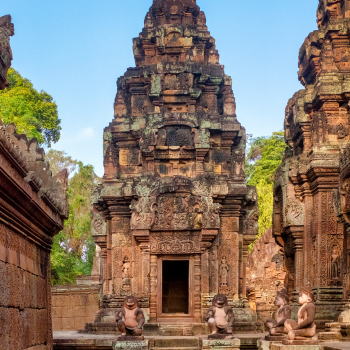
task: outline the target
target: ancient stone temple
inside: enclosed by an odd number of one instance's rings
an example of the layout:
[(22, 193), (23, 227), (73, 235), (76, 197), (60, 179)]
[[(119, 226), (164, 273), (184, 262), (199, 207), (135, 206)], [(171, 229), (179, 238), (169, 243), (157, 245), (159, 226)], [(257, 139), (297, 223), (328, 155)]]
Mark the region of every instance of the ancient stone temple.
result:
[(248, 307), (246, 300), (245, 278), (247, 247), (255, 238), (257, 231), (258, 208), (256, 190), (246, 185), (244, 166), (246, 137), (245, 130), (237, 120), (231, 79), (220, 64), (218, 51), (206, 25), (206, 18), (194, 0), (155, 0), (146, 16), (143, 31), (132, 41), (136, 65), (118, 79), (114, 120), (104, 131), (104, 162), (105, 172), (102, 185), (95, 191), (93, 200), (92, 225), (95, 242), (102, 248), (104, 308), (96, 318), (96, 322), (115, 322), (115, 316), (107, 310), (120, 306), (125, 296), (132, 294), (137, 296), (142, 306), (149, 314), (150, 322), (177, 322), (202, 323), (214, 295), (221, 293), (226, 295), (236, 315), (236, 327), (255, 330), (255, 317)]
[(341, 311), (342, 301), (350, 289), (349, 278), (350, 270), (347, 239), (347, 234), (344, 227), (344, 220), (338, 217), (339, 197), (333, 195), (339, 184), (340, 164), (340, 154), (349, 141), (350, 95), (350, 50), (349, 33), (350, 1), (320, 0), (317, 13), (318, 30), (309, 34), (300, 50), (299, 59), (299, 79), (304, 88), (296, 93), (287, 105), (285, 119), (285, 139), (288, 146), (283, 163), (277, 171), (274, 188), (274, 234), (278, 242), (283, 246), (286, 259), (286, 268), (288, 272), (288, 286), (290, 294), (295, 294), (299, 288), (309, 282), (313, 288), (316, 296), (317, 318), (318, 326), (328, 321), (335, 320)]

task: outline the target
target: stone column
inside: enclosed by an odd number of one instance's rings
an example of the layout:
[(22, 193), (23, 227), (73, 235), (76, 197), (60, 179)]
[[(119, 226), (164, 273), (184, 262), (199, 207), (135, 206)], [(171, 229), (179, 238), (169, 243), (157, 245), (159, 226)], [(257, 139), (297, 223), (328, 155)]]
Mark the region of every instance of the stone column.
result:
[[(237, 217), (233, 217), (231, 207), (221, 209), (221, 227), (219, 237), (218, 265), (219, 269), (218, 273), (219, 281), (219, 293), (227, 295), (234, 295), (238, 298), (240, 293), (239, 286), (240, 277), (242, 270), (242, 265), (240, 262), (240, 238), (238, 232), (239, 226)], [(222, 274), (225, 269), (227, 264), (229, 277), (226, 285), (223, 285)]]
[(142, 295), (145, 296), (149, 296), (150, 294), (150, 248), (149, 243), (144, 243), (144, 242), (140, 244), (142, 259)]
[(150, 321), (154, 323), (157, 319), (157, 267), (157, 255), (151, 255), (150, 258)]
[[(312, 211), (313, 203), (313, 199), (311, 195), (311, 191), (307, 191), (307, 194), (304, 199), (305, 207), (305, 215), (304, 238), (304, 244), (305, 249), (303, 249), (304, 260), (303, 283), (310, 282), (313, 287), (314, 285), (314, 278), (312, 269), (315, 262), (313, 260), (314, 256), (313, 255), (313, 220), (314, 220)], [(305, 186), (306, 188), (306, 183)]]
[(242, 297), (243, 299), (247, 299), (246, 284), (246, 276), (247, 260), (248, 252), (246, 247), (244, 245), (243, 247), (243, 253), (242, 260), (243, 258), (242, 265), (243, 270), (242, 273)]
[(194, 292), (193, 296), (194, 300), (194, 321), (197, 323), (201, 323), (201, 254), (195, 254), (194, 257)]
[[(108, 240), (108, 245), (110, 257), (108, 257), (108, 267), (110, 271), (111, 284), (113, 287), (113, 293), (117, 295), (127, 295), (134, 294), (132, 287), (134, 284), (132, 279), (133, 277), (133, 268), (135, 259), (135, 255), (132, 248), (132, 241), (130, 223), (130, 201), (126, 200), (119, 201), (111, 201), (109, 208), (112, 220), (111, 221), (110, 237)], [(128, 277), (123, 280), (123, 274), (124, 262), (128, 268)], [(123, 260), (127, 259), (126, 264)]]
[(210, 273), (209, 260), (209, 247), (204, 246), (203, 248), (202, 246), (201, 263), (201, 293), (204, 294), (209, 294), (209, 277)]
[(303, 282), (304, 262), (303, 248), (304, 242), (304, 233), (303, 226), (297, 227), (295, 226), (290, 228), (294, 240), (293, 243), (293, 247), (295, 255), (294, 263), (295, 269), (295, 284), (294, 289), (298, 289), (302, 286)]
[(107, 266), (107, 249), (105, 248), (103, 248), (101, 253), (102, 263), (102, 274), (103, 284), (102, 288), (103, 290), (103, 294), (106, 295), (108, 294), (108, 285)]

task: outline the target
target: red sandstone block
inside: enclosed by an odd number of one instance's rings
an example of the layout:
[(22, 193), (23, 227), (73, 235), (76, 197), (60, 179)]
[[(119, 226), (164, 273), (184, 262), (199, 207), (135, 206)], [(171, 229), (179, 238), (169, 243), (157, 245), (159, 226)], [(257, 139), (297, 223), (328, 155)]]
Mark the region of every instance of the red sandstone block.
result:
[(6, 349), (9, 347), (9, 334), (10, 336), (9, 329), (9, 324), (8, 320), (9, 316), (9, 309), (0, 307), (0, 344), (2, 344), (5, 350)]
[(52, 307), (52, 318), (62, 318), (62, 308), (60, 307)]
[(35, 344), (34, 342), (36, 325), (34, 311), (32, 308), (28, 308), (27, 311), (28, 312), (29, 328), (28, 334), (29, 334), (28, 338), (28, 342), (29, 342), (28, 346), (34, 346)]
[(28, 296), (27, 296), (25, 288), (26, 284), (26, 282), (25, 271), (21, 270), (19, 270), (20, 272), (20, 278), (21, 284), (20, 282), (19, 297), (19, 306), (22, 311), (25, 307), (25, 303)]
[(89, 299), (88, 304), (89, 306), (94, 305), (99, 305), (99, 298), (97, 293), (92, 293), (94, 294), (89, 294), (88, 297), (88, 301)]
[(0, 277), (1, 275), (0, 282), (0, 307), (3, 306), (5, 307), (9, 305), (10, 293), (10, 275), (7, 274), (8, 272), (6, 264), (4, 262), (0, 261)]
[(31, 307), (35, 309), (38, 308), (38, 293), (40, 293), (40, 292), (38, 288), (37, 281), (37, 276), (33, 275), (31, 276), (32, 290), (32, 294), (33, 292), (32, 299), (32, 303)]
[(41, 308), (45, 308), (46, 307), (46, 303), (48, 291), (48, 282), (46, 279), (39, 277), (38, 276), (38, 281), (39, 289), (40, 293), (39, 294), (38, 306)]
[(72, 318), (62, 318), (62, 330), (66, 331), (67, 330), (75, 330), (75, 327), (74, 318), (70, 317)]
[(55, 306), (66, 307), (64, 306), (69, 306), (68, 300), (69, 302), (68, 295), (59, 295), (59, 297), (58, 295), (55, 303)]
[(29, 337), (30, 332), (29, 330), (30, 324), (29, 315), (29, 311), (28, 309), (24, 309), (24, 310), (20, 312), (21, 324), (20, 342), (22, 350), (23, 349), (25, 349), (29, 347)]
[(71, 309), (71, 313), (72, 311), (71, 316), (74, 317), (83, 317), (85, 316), (85, 312), (84, 307), (80, 306), (72, 306)]
[(74, 317), (74, 315), (73, 308), (70, 306), (65, 306), (60, 309), (62, 309), (61, 313), (62, 311), (62, 318), (69, 318)]
[(20, 347), (20, 339), (19, 318), (19, 310), (17, 309), (11, 308), (10, 307), (8, 316), (9, 330), (10, 337), (9, 338), (9, 349), (19, 349)]
[(85, 294), (81, 294), (80, 297), (80, 305), (84, 306), (88, 306), (90, 303), (89, 294), (83, 293)]
[(52, 318), (52, 323), (53, 331), (61, 331), (63, 330), (62, 325), (62, 319), (60, 318)]
[(68, 298), (68, 305), (71, 306), (80, 306), (82, 305), (81, 300), (81, 298), (79, 294), (75, 294), (73, 295), (69, 295)]
[(93, 320), (89, 320), (89, 318), (85, 317), (76, 317), (74, 318), (75, 330), (83, 329), (84, 328), (86, 323), (90, 323), (94, 321)]
[(93, 305), (89, 306), (86, 306), (85, 309), (85, 316), (91, 318), (95, 318), (96, 315), (99, 310), (99, 306), (97, 305)]
[(38, 315), (37, 334), (37, 338), (36, 336), (37, 342), (37, 344), (43, 344), (47, 341), (48, 327), (49, 329), (47, 310), (45, 309), (40, 309), (42, 310), (37, 310)]

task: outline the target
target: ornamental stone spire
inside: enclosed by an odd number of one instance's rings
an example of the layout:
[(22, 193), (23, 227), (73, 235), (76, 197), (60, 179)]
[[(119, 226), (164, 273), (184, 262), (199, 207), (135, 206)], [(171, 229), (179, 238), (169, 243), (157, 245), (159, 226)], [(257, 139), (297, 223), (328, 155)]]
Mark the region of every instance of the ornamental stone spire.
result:
[(145, 18), (145, 25), (138, 38), (134, 38), (134, 51), (135, 61), (137, 66), (156, 64), (160, 62), (196, 62), (208, 65), (208, 63), (219, 64), (219, 56), (215, 46), (215, 39), (211, 37), (207, 27), (205, 14), (200, 10), (195, 1), (189, 0), (155, 0)]

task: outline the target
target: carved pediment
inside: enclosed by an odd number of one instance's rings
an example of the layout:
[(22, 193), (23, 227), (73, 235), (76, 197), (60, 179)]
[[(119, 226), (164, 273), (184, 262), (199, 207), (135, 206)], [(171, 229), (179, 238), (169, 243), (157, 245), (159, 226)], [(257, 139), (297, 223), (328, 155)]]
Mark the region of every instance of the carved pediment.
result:
[(194, 232), (186, 231), (188, 232), (153, 232), (150, 237), (150, 250), (151, 254), (192, 254), (201, 252), (200, 237), (199, 232), (192, 233)]

